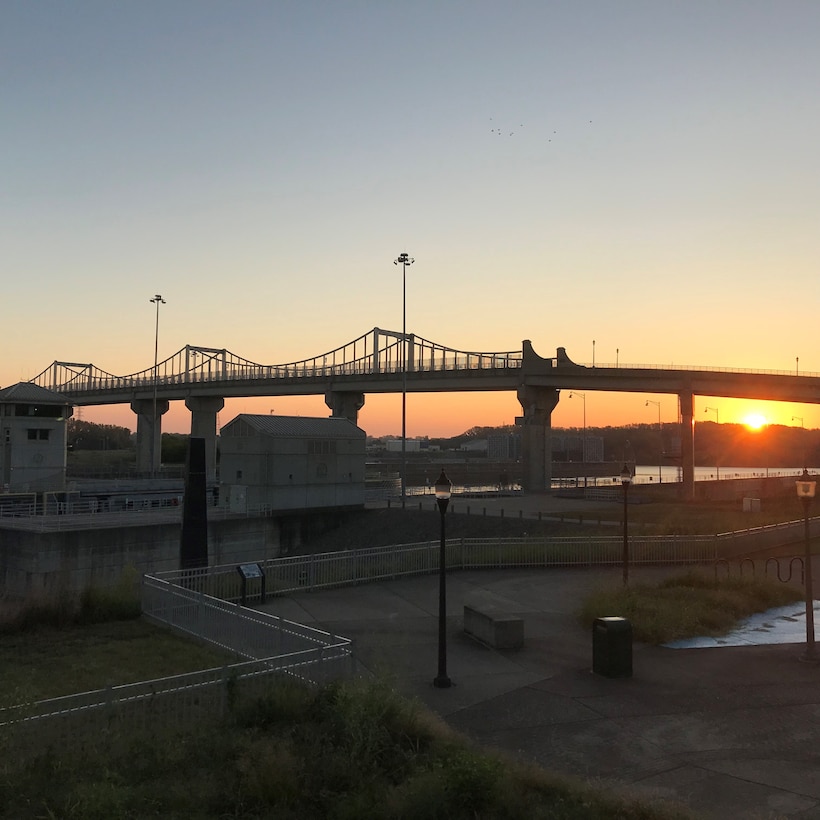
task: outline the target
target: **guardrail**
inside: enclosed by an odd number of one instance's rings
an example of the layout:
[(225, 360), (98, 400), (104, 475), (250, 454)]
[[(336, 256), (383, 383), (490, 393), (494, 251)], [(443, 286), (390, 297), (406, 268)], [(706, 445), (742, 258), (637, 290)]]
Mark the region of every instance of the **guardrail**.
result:
[(42, 748), (44, 744), (76, 744), (79, 737), (92, 737), (117, 729), (147, 729), (158, 720), (166, 726), (180, 727), (224, 716), (229, 704), (263, 692), (273, 679), (288, 678), (319, 686), (338, 678), (350, 677), (354, 671), (351, 640), (222, 600), (185, 586), (184, 575), (178, 584), (145, 575), (142, 584), (142, 607), (145, 618), (208, 643), (246, 660), (211, 669), (76, 694), (8, 708), (0, 709), (0, 730), (10, 737), (15, 754), (24, 754)]
[[(261, 562), (267, 595), (283, 595), (291, 592), (316, 590), (439, 572), (439, 541), (276, 558)], [(449, 539), (446, 544), (447, 570), (618, 565), (622, 562), (622, 538), (618, 535), (601, 537)], [(681, 564), (714, 561), (718, 554), (714, 536), (630, 536), (630, 562), (636, 564)], [(234, 564), (199, 569), (157, 573), (154, 578), (226, 601), (239, 601), (242, 595), (241, 580)], [(246, 597), (249, 602), (259, 602), (262, 588), (250, 590)]]

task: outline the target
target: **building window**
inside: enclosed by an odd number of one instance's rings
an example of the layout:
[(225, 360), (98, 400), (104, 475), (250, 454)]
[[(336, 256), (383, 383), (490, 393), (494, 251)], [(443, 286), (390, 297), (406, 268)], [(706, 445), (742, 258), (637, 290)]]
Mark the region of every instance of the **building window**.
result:
[(32, 441), (36, 440), (45, 441), (49, 440), (50, 429), (31, 428), (27, 428), (27, 438)]
[(238, 480), (242, 479), (242, 470), (237, 470), (236, 473), (236, 479)]
[(308, 440), (308, 455), (327, 455), (336, 452), (336, 440)]
[(50, 429), (40, 429), (38, 432), (38, 439), (41, 440), (45, 440), (45, 441), (49, 440), (50, 433)]

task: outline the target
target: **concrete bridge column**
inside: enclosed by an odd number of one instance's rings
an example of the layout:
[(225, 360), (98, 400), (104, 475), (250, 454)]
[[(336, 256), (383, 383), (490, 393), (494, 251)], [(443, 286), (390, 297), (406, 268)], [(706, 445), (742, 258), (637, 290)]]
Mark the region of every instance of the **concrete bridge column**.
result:
[(206, 480), (216, 480), (216, 471), (217, 415), (224, 407), (224, 397), (190, 397), (185, 400), (186, 408), (191, 411), (191, 438), (203, 438), (205, 442), (205, 468)]
[(364, 405), (365, 401), (365, 397), (364, 393), (353, 391), (338, 391), (328, 390), (325, 395), (325, 403), (331, 410), (332, 417), (340, 417), (347, 418), (355, 424), (357, 424), (358, 412)]
[(683, 499), (689, 501), (694, 501), (695, 497), (694, 472), (694, 397), (693, 393), (688, 391), (679, 393), (681, 420), (681, 456), (683, 491)]
[(524, 416), (516, 418), (516, 424), (520, 426), (523, 475), (522, 479), (524, 492), (548, 492), (551, 488), (551, 413), (558, 403), (559, 391), (553, 388), (522, 386), (517, 390), (517, 397), (522, 406)]
[(136, 446), (138, 471), (154, 475), (159, 471), (161, 460), (161, 417), (169, 410), (169, 402), (165, 400), (154, 401), (149, 399), (131, 402), (131, 410), (137, 414), (137, 439)]

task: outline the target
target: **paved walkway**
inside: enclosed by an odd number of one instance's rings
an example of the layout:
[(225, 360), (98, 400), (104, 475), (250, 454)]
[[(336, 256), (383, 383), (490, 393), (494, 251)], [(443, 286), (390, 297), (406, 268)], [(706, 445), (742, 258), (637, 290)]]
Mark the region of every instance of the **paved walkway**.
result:
[[(553, 770), (589, 778), (607, 787), (685, 804), (705, 818), (820, 818), (820, 666), (800, 661), (806, 643), (800, 604), (778, 618), (793, 631), (793, 643), (679, 649), (634, 645), (632, 678), (612, 679), (592, 673), (592, 636), (575, 621), (576, 605), (595, 584), (617, 582), (620, 570), (552, 569), (541, 571), (459, 571), (448, 575), (448, 673), (455, 685), (447, 690), (431, 686), (437, 671), (438, 577), (429, 576), (288, 597), (264, 608), (281, 616), (353, 638), (360, 670), (390, 676), (400, 691), (418, 698), (455, 728), (486, 745), (501, 748)], [(525, 646), (517, 651), (495, 651), (470, 640), (462, 631), (463, 602), (470, 592), (486, 589), (525, 619)], [(659, 575), (660, 570), (634, 569), (633, 580)], [(758, 635), (778, 633), (769, 627)]]

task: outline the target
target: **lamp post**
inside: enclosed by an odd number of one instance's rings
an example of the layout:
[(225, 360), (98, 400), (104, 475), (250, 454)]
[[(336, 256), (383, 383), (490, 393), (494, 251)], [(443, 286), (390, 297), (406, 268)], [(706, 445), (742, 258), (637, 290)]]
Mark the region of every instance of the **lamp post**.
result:
[(812, 576), (812, 562), (809, 525), (809, 508), (816, 489), (816, 481), (804, 467), (803, 472), (795, 483), (797, 495), (803, 504), (804, 520), (805, 560), (805, 600), (806, 622), (806, 650), (802, 660), (814, 662), (818, 660), (815, 650), (815, 643)]
[[(719, 424), (719, 408), (706, 407), (704, 411), (706, 413), (710, 411), (714, 412), (716, 417), (716, 424), (720, 425)], [(716, 463), (716, 470), (717, 480), (720, 481), (719, 463)]]
[(582, 466), (584, 470), (584, 487), (587, 488), (586, 461), (586, 396), (582, 393), (572, 391), (569, 394), (569, 398), (576, 396), (582, 398), (583, 404), (583, 425), (582, 448)]
[(646, 404), (647, 408), (651, 404), (657, 406), (658, 410), (659, 447), (659, 483), (662, 483), (662, 471), (663, 449), (662, 427), (661, 418), (661, 402), (653, 400), (646, 400)]
[(440, 550), (439, 573), (439, 605), (438, 628), (438, 672), (433, 682), (434, 686), (438, 688), (448, 688), (453, 684), (447, 675), (446, 626), (446, 550), (445, 527), (445, 515), (451, 495), (452, 486), (443, 469), (435, 484), (435, 495), (440, 514)]
[(620, 477), (623, 489), (623, 548), (622, 552), (623, 574), (623, 582), (624, 586), (628, 585), (629, 567), (628, 521), (628, 491), (633, 479), (632, 473), (628, 465), (625, 462)]
[[(157, 438), (156, 434), (157, 414), (157, 388), (158, 346), (159, 312), (160, 304), (166, 303), (161, 294), (157, 294), (149, 301), (156, 304), (155, 343), (155, 349), (153, 373), (153, 399), (151, 435), (151, 478), (155, 477), (157, 463), (156, 444)], [(160, 458), (161, 456), (161, 437), (160, 439)]]
[(401, 347), (402, 387), (402, 440), (401, 463), (401, 500), (402, 510), (406, 505), (406, 406), (407, 384), (407, 349), (406, 326), (406, 267), (414, 263), (414, 259), (405, 252), (399, 255), (394, 261), (394, 265), (401, 265), (403, 273), (402, 278), (402, 343)]

